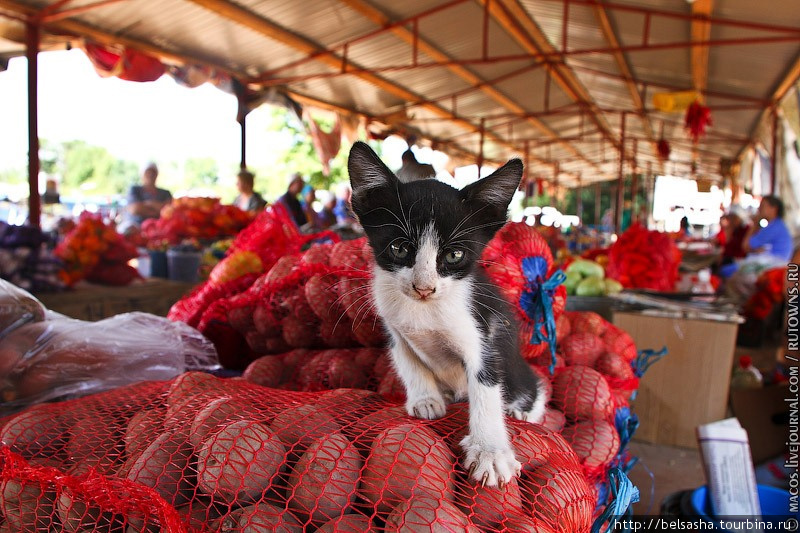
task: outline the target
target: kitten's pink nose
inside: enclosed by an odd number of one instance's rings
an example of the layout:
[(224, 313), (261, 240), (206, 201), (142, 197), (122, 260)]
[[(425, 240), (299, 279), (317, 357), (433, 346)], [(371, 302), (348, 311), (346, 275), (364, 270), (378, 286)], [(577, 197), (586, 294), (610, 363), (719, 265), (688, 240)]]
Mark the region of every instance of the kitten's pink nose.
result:
[(420, 297), (421, 299), (425, 299), (435, 292), (436, 288), (422, 288), (415, 286), (417, 285), (412, 285), (412, 286), (415, 291)]

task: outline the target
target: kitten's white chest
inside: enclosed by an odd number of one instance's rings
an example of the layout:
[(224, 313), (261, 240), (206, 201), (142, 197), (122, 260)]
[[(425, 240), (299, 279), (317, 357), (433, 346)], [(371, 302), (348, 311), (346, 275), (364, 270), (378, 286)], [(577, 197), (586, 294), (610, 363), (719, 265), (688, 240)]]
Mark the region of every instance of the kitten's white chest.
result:
[(396, 279), (391, 278), (395, 274), (376, 269), (374, 277), (373, 291), (377, 308), (379, 313), (389, 328), (402, 337), (414, 350), (423, 362), (432, 369), (440, 371), (456, 365), (461, 369), (465, 345), (477, 345), (480, 341), (480, 334), (470, 308), (470, 280), (459, 280), (452, 283), (441, 297), (430, 301), (414, 301), (395, 288)]

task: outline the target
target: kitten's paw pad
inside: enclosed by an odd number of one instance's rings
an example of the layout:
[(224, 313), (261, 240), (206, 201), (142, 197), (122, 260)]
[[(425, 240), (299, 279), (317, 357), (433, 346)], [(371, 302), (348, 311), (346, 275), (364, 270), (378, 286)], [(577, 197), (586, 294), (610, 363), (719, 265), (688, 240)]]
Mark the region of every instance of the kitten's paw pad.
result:
[(483, 486), (493, 486), (504, 485), (519, 474), (521, 470), (521, 464), (516, 459), (512, 448), (507, 448), (498, 450), (488, 449), (483, 445), (476, 443), (469, 434), (460, 443), (466, 454), (464, 463), (469, 471), (469, 477)]
[(446, 412), (446, 404), (442, 398), (429, 397), (425, 397), (417, 400), (407, 402), (406, 407), (408, 414), (417, 418), (432, 420), (440, 418), (444, 416)]

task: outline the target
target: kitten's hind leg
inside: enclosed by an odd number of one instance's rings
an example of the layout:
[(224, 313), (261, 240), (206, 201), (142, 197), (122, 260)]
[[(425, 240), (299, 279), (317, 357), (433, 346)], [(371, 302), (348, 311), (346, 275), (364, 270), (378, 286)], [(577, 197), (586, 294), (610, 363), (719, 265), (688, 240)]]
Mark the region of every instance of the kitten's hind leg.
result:
[(505, 379), (505, 388), (506, 398), (505, 412), (516, 419), (533, 423), (539, 423), (543, 419), (549, 398), (547, 387), (541, 376), (532, 371), (528, 365), (520, 359), (518, 367), (506, 372), (506, 376), (513, 374), (513, 379)]
[(519, 396), (505, 408), (506, 413), (519, 420), (534, 423), (539, 423), (543, 418), (548, 400), (546, 392), (543, 386), (539, 386), (534, 394), (524, 394)]
[(407, 399), (406, 404), (406, 410), (410, 416), (426, 419), (439, 419), (446, 413), (446, 403), (438, 384), (432, 372), (419, 358), (413, 350), (401, 336), (390, 330), (392, 341), (391, 356), (397, 373), (404, 385)]

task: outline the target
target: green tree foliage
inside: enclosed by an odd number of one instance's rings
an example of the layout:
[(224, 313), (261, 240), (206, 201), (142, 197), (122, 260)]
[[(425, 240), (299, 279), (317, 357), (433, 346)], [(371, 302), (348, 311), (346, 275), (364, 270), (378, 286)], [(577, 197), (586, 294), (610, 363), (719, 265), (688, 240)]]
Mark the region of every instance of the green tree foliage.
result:
[[(298, 171), (316, 190), (333, 189), (338, 183), (348, 181), (347, 162), (350, 147), (343, 144), (338, 154), (330, 162), (330, 172), (328, 176), (324, 175), (322, 163), (319, 159), (305, 125), (300, 122), (291, 112), (279, 107), (273, 107), (270, 111), (271, 120), (267, 129), (272, 132), (290, 136), (290, 147), (278, 156), (274, 165), (269, 168), (257, 169), (257, 187), (267, 199), (274, 199), (285, 192), (289, 176)], [(324, 131), (330, 131), (333, 125), (332, 120), (317, 119), (320, 126)], [(379, 146), (372, 146), (380, 155)]]
[(184, 166), (184, 181), (183, 186), (188, 189), (193, 188), (214, 188), (218, 181), (219, 171), (218, 165), (215, 159), (207, 157), (203, 158), (191, 158), (187, 160)]
[(83, 140), (64, 142), (58, 151), (57, 164), (53, 167), (62, 178), (61, 189), (68, 194), (85, 194), (98, 195), (123, 194), (138, 178), (138, 167), (134, 162), (119, 160), (104, 148), (90, 145)]

